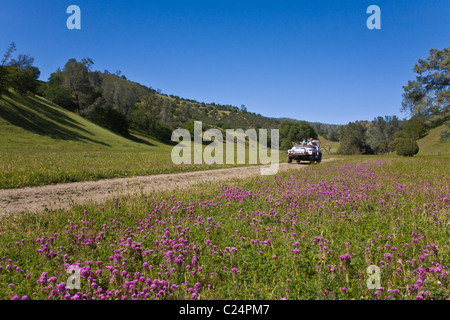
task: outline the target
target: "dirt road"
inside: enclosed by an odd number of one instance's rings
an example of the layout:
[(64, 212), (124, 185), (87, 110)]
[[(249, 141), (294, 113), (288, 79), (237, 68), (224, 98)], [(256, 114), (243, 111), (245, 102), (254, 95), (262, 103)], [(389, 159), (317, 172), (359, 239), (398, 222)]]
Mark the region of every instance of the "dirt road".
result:
[[(69, 208), (75, 203), (82, 204), (91, 201), (100, 203), (115, 196), (142, 192), (147, 193), (169, 190), (181, 189), (196, 185), (200, 183), (222, 181), (237, 178), (242, 178), (259, 175), (261, 166), (252, 166), (248, 167), (241, 167), (190, 172), (186, 173), (166, 174), (127, 178), (109, 179), (94, 181), (81, 182), (14, 189), (0, 190), (0, 214), (13, 213), (42, 211), (46, 209)], [(279, 169), (281, 171), (294, 168), (302, 169), (308, 166), (303, 164), (293, 164), (281, 163)], [(323, 159), (324, 162), (336, 160), (335, 158)]]

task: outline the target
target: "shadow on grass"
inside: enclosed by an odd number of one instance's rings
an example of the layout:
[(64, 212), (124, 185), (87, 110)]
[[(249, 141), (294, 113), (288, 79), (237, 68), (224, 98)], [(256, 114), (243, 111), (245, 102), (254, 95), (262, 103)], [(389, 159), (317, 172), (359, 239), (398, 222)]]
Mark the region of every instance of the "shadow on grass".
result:
[[(3, 95), (3, 102), (0, 106), (0, 117), (14, 125), (31, 132), (41, 135), (49, 136), (54, 139), (78, 141), (87, 141), (109, 147), (110, 145), (101, 141), (93, 139), (74, 131), (78, 130), (87, 134), (91, 134), (88, 130), (84, 129), (80, 123), (61, 112), (44, 104), (44, 100), (38, 97), (29, 97), (9, 94)], [(35, 112), (31, 111), (30, 109), (35, 110)], [(63, 125), (68, 127), (70, 128), (63, 127)], [(28, 108), (23, 106), (30, 106)]]
[(123, 137), (132, 141), (138, 143), (144, 144), (150, 146), (156, 146), (150, 142), (133, 135), (134, 134), (130, 134), (127, 136), (123, 136)]

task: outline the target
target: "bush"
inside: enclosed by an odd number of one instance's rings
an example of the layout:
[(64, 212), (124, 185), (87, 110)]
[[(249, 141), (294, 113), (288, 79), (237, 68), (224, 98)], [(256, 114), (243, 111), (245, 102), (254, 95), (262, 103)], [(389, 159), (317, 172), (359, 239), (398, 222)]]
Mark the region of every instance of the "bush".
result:
[(172, 131), (171, 127), (159, 121), (156, 123), (155, 129), (152, 135), (156, 138), (161, 141), (165, 141), (166, 142), (171, 141)]
[(17, 67), (8, 67), (8, 71), (9, 75), (8, 74), (9, 85), (16, 91), (20, 94), (35, 93), (37, 92), (38, 84), (37, 80), (40, 74), (39, 68), (33, 67), (29, 67), (25, 69), (21, 69)]
[(396, 150), (398, 155), (407, 156), (412, 156), (418, 153), (419, 151), (419, 147), (416, 141), (409, 139), (399, 138), (396, 145)]
[(367, 143), (366, 140), (366, 134), (367, 130), (365, 126), (362, 122), (351, 122), (346, 125), (340, 127), (340, 146), (338, 150), (339, 154), (351, 155), (366, 154), (371, 154), (374, 152)]
[(298, 121), (286, 120), (281, 123), (279, 128), (280, 140), (280, 145), (281, 149), (288, 149), (292, 147), (292, 142), (298, 142), (310, 138), (317, 139), (318, 135), (315, 129), (308, 123), (304, 121)]
[(42, 88), (41, 88), (43, 96), (54, 103), (68, 110), (72, 111), (76, 111), (76, 106), (72, 99), (70, 90), (58, 84), (54, 83), (50, 83), (48, 84), (44, 84)]
[(132, 128), (146, 132), (151, 134), (155, 129), (156, 123), (155, 119), (153, 117), (150, 113), (140, 109), (136, 109), (131, 112), (127, 115), (127, 118)]

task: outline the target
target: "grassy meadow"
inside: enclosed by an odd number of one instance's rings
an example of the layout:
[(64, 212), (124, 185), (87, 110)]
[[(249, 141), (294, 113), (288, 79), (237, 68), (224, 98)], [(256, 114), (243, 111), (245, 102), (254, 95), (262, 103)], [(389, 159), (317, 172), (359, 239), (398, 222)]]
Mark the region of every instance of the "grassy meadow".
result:
[[(0, 225), (0, 299), (106, 300), (173, 299), (391, 299), (434, 300), (450, 298), (450, 257), (449, 176), (448, 157), (417, 157), (411, 158), (358, 156), (316, 166), (309, 166), (300, 171), (294, 169), (277, 175), (220, 183), (203, 184), (184, 191), (124, 197), (101, 204), (94, 203), (44, 214), (30, 213), (4, 217)], [(72, 265), (80, 267), (81, 289), (71, 289), (67, 285), (67, 268)], [(369, 289), (367, 268), (373, 265), (380, 267), (380, 288)]]
[(440, 141), (440, 134), (441, 130), (448, 128), (445, 124), (432, 129), (431, 129), (426, 136), (418, 140), (417, 142), (419, 146), (419, 155), (450, 155), (450, 140), (444, 141)]

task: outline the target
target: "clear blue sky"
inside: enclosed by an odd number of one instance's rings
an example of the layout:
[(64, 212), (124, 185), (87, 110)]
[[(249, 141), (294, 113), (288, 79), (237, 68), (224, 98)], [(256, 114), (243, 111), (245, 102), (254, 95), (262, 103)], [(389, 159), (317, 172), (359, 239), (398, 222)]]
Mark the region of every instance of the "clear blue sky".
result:
[[(402, 86), (415, 77), (412, 68), (419, 58), (426, 58), (430, 48), (442, 48), (450, 46), (450, 0), (417, 0), (287, 1), (248, 1), (244, 0), (176, 1), (94, 1), (74, 0), (70, 1), (2, 0), (0, 14), (0, 50), (4, 52), (10, 42), (15, 41), (19, 53), (31, 53), (41, 71), (41, 80), (47, 80), (50, 74), (71, 58), (91, 57), (94, 62), (93, 70), (121, 71), (129, 79), (161, 90), (165, 93), (207, 102), (237, 105), (245, 104), (250, 111), (273, 117), (285, 117), (330, 123), (344, 123), (357, 120), (371, 120), (378, 115), (405, 115), (400, 113)], [(381, 8), (381, 30), (370, 30), (366, 28), (367, 7), (374, 4)], [(81, 30), (68, 30), (66, 8), (73, 3), (81, 8)]]

